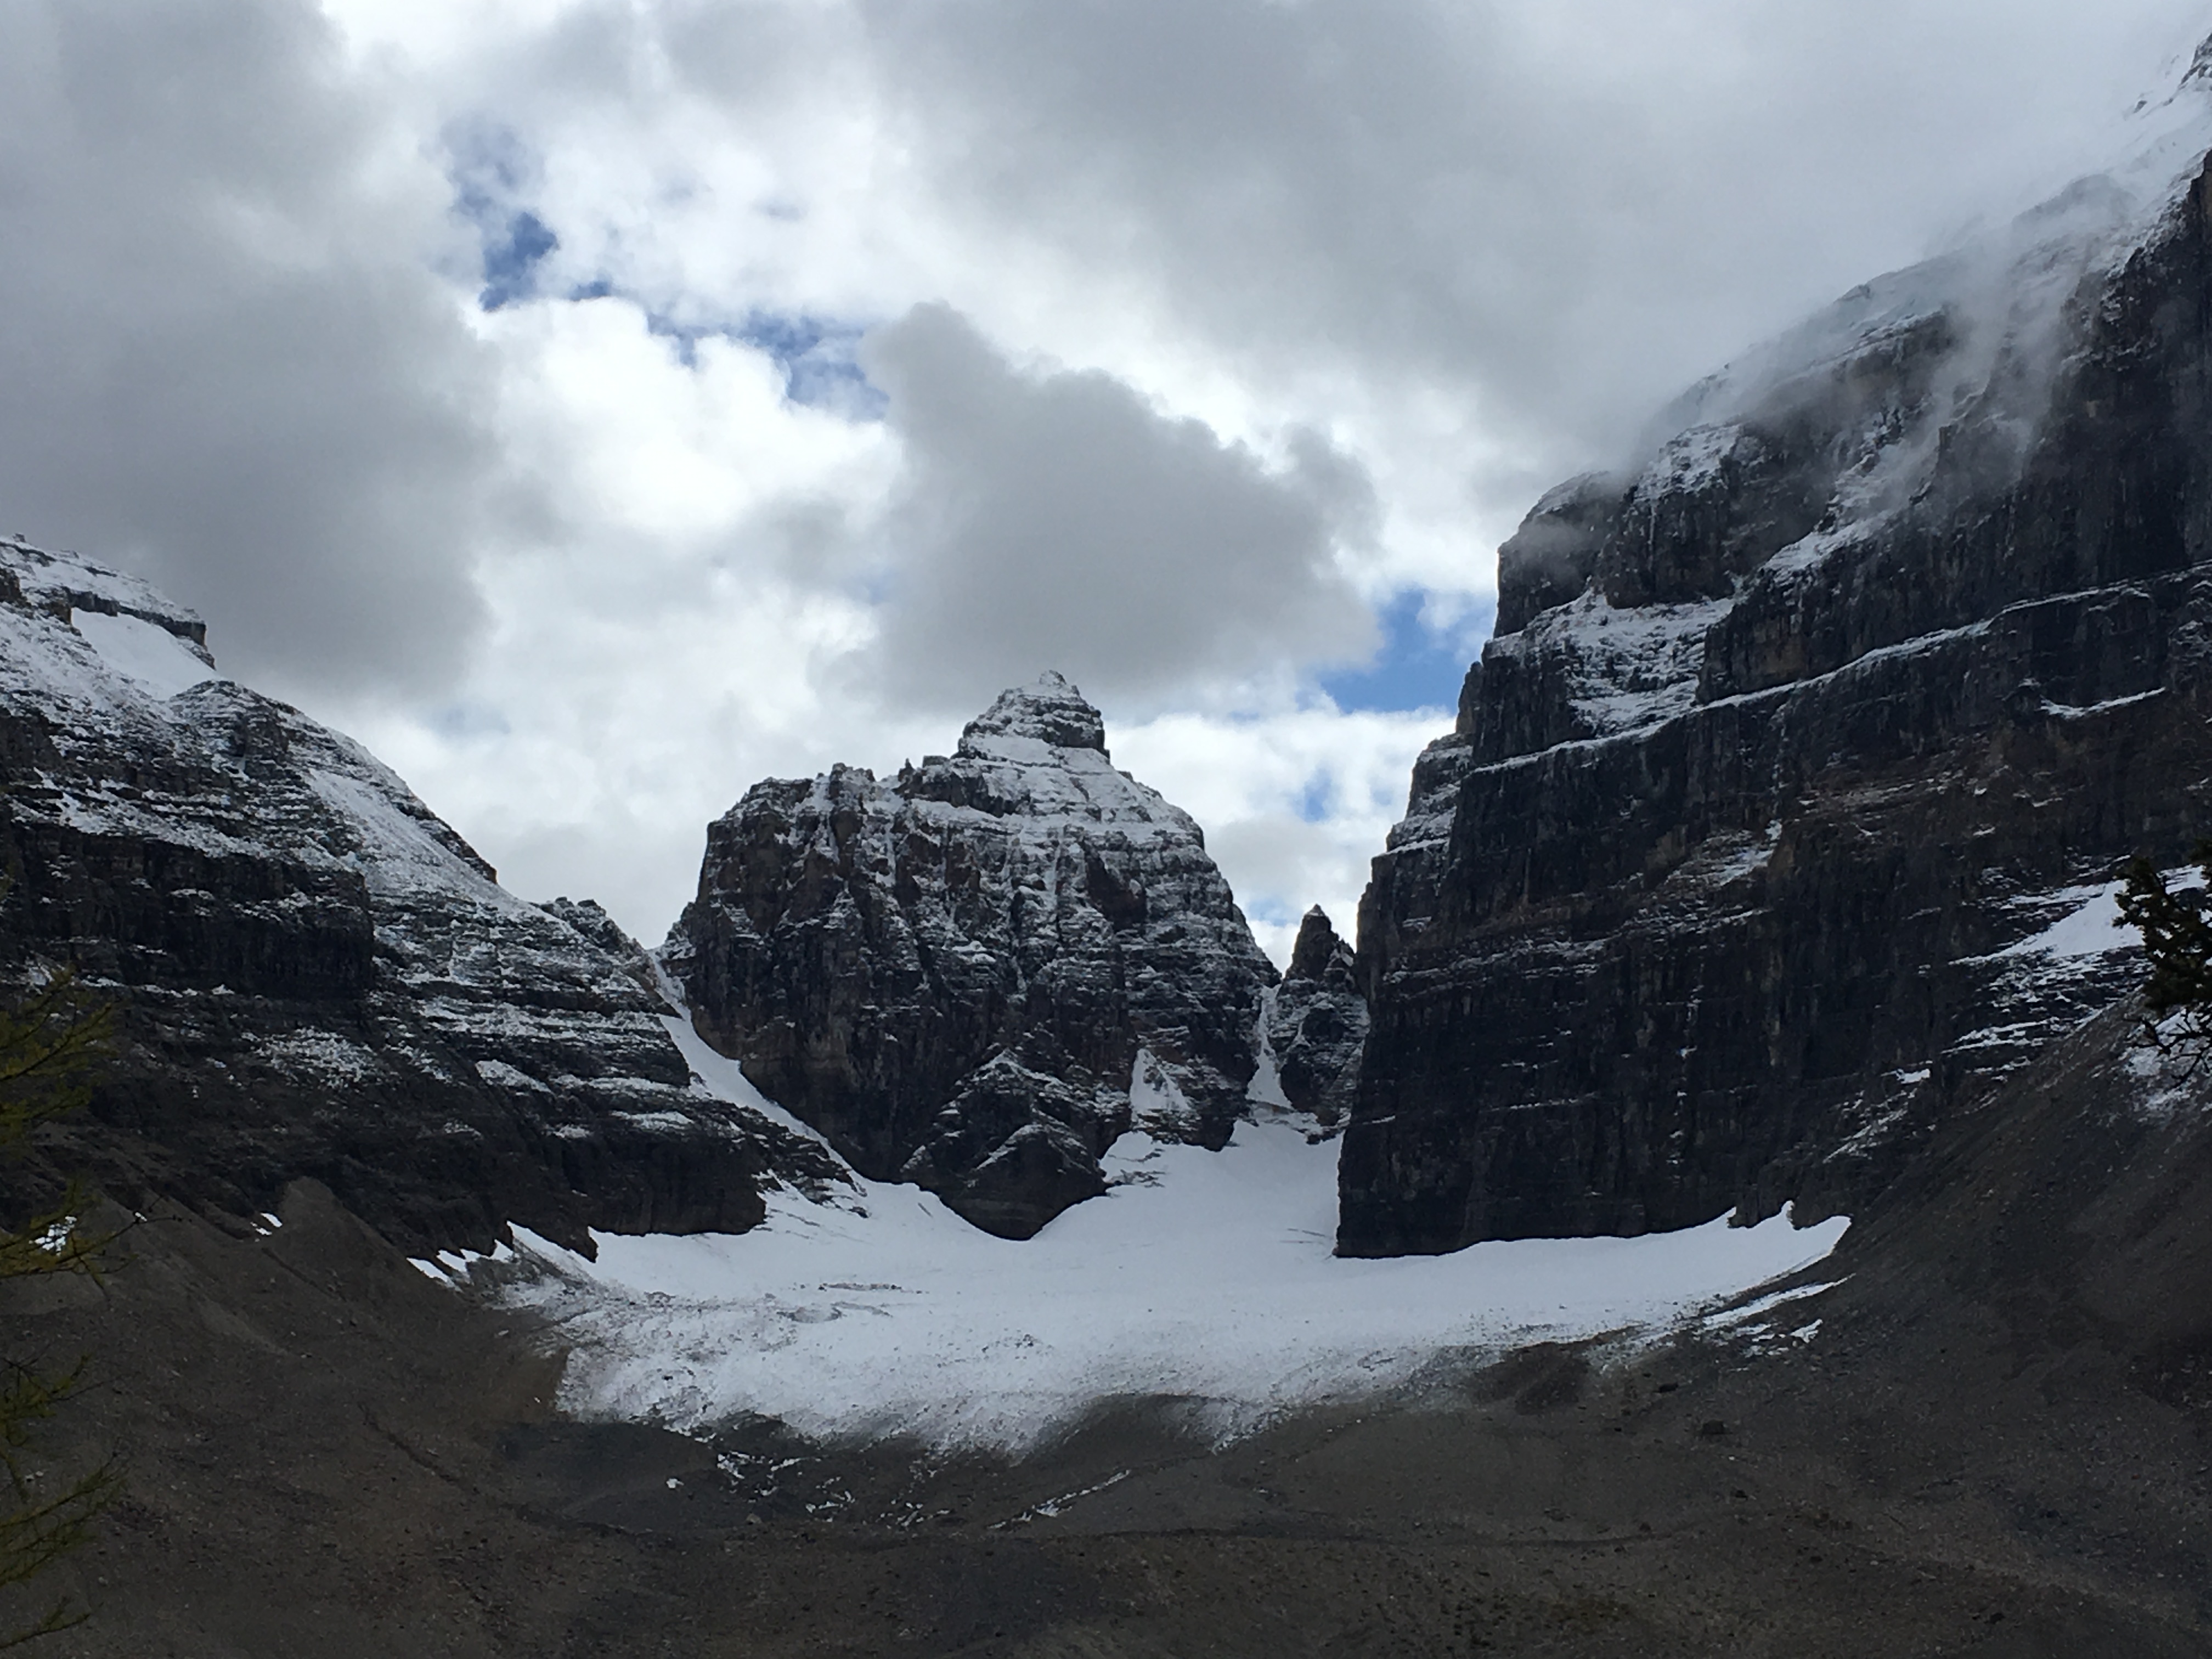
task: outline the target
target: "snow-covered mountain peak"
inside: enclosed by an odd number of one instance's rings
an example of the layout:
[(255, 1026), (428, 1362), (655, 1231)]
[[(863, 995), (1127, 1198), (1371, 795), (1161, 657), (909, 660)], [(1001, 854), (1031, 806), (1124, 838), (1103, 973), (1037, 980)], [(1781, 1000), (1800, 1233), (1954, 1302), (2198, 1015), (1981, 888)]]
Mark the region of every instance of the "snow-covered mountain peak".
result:
[[(2017, 480), (2063, 404), (2088, 335), (2125, 271), (2186, 233), (2212, 197), (2204, 158), (2212, 147), (2212, 41), (2159, 101), (2143, 103), (2027, 210), (1995, 221), (1937, 256), (1867, 282), (1699, 383), (1662, 412), (1619, 470), (1571, 480), (1544, 497), (1500, 552), (1498, 633), (1505, 641), (1552, 612), (1547, 640), (1495, 647), (1498, 671), (1550, 686), (1551, 715), (1527, 729), (1485, 729), (1476, 745), (1492, 759), (1654, 723), (1698, 701), (1745, 687), (1706, 647), (1705, 634), (1748, 597), (1763, 617), (1826, 583), (1897, 523), (1923, 521), (1977, 493)], [(1623, 632), (1630, 611), (1655, 625)]]
[[(1455, 732), (1431, 747), (1364, 902), (1358, 967), (1374, 1030), (1346, 1139), (1340, 1246), (1353, 1253), (1438, 1249), (1547, 1229), (1643, 1230), (1817, 1190), (1832, 1204), (1875, 1193), (1943, 1114), (1968, 1108), (2054, 1034), (2127, 991), (2135, 969), (2112, 928), (2079, 970), (2019, 972), (2007, 955), (2149, 848), (2178, 862), (2200, 814), (2186, 791), (2207, 773), (2203, 618), (2212, 611), (2202, 393), (2212, 354), (2202, 300), (2212, 225), (2212, 48), (2175, 64), (2164, 95), (2074, 150), (2069, 165), (1940, 256), (1858, 286), (1680, 399), (1618, 470), (1548, 493), (1499, 553), (1498, 631), (1465, 683)], [(1864, 1016), (1846, 1042), (1834, 1020), (1845, 999)], [(1803, 1034), (1790, 1054), (1742, 1032)], [(1728, 985), (1728, 1031), (1711, 1023)]]
[(58, 657), (46, 665), (49, 674), (66, 661), (76, 665), (65, 673), (88, 702), (103, 703), (128, 692), (160, 702), (217, 677), (213, 658), (205, 647), (205, 625), (195, 613), (175, 604), (139, 578), (104, 567), (72, 552), (45, 550), (18, 539), (0, 539), (0, 602), (15, 603), (49, 621), (43, 655)]
[(34, 605), (59, 613), (64, 610), (87, 611), (98, 614), (131, 616), (154, 623), (199, 647), (205, 653), (205, 624), (196, 613), (172, 600), (140, 578), (97, 563), (73, 551), (41, 549), (19, 538), (0, 538), (0, 569), (13, 578), (21, 597)]
[(1156, 1135), (1218, 1148), (1247, 1105), (1262, 997), (1275, 978), (1191, 817), (1111, 764), (1100, 714), (1060, 675), (1006, 691), (964, 732), (955, 756), (930, 755), (887, 784), (861, 769), (838, 766), (815, 780), (760, 782), (709, 829), (698, 897), (678, 921), (660, 960), (682, 986), (700, 1034), (778, 1103), (816, 1127), (869, 1179), (917, 1182), (986, 1230), (1022, 1238), (1105, 1186), (1100, 1158), (1137, 1117)]
[(1865, 431), (1838, 441), (1888, 453), (1880, 476), (1856, 481), (1839, 505), (1848, 517), (1882, 511), (1917, 490), (1933, 459), (1933, 428), (1971, 409), (2015, 425), (2024, 442), (2038, 422), (2075, 320), (2071, 308), (2085, 283), (2107, 277), (2160, 234), (2203, 174), (2212, 141), (2212, 40), (2205, 40), (2162, 96), (2148, 98), (2088, 147), (2069, 171), (2050, 179), (2026, 210), (1992, 220), (1927, 259), (1864, 283), (1779, 336), (1757, 345), (1666, 407), (1648, 428), (1622, 476), (1633, 478), (1702, 428), (1717, 431), (1833, 416), (1841, 390), (1868, 376), (1889, 377), (1905, 358), (1920, 358), (1923, 402), (1935, 421), (1900, 423), (1888, 407), (1872, 410)]
[(82, 558), (8, 542), (0, 544), (0, 859), (15, 879), (0, 923), (0, 975), (54, 962), (74, 963), (119, 1008), (118, 1049), (90, 1107), (94, 1120), (118, 1115), (160, 1144), (160, 1158), (93, 1170), (125, 1202), (156, 1193), (242, 1217), (273, 1207), (289, 1179), (313, 1176), (374, 1225), (410, 1245), (489, 1244), (507, 1221), (583, 1243), (590, 1227), (746, 1227), (762, 1213), (759, 1190), (782, 1174), (835, 1179), (830, 1161), (763, 1119), (700, 1095), (660, 1020), (665, 1005), (636, 981), (637, 951), (574, 907), (549, 912), (500, 888), (492, 868), (368, 750), (293, 708), (215, 674), (198, 619), (139, 580)]
[(958, 749), (962, 755), (1001, 755), (1005, 748), (988, 740), (1010, 737), (1032, 739), (1055, 748), (1105, 750), (1103, 716), (1060, 672), (1047, 671), (1028, 684), (1002, 691), (986, 712), (964, 728)]
[(1114, 767), (1105, 744), (1103, 716), (1061, 675), (1049, 672), (1028, 684), (1005, 691), (963, 731), (953, 757), (926, 756), (921, 766), (903, 769), (891, 792), (928, 817), (982, 815), (1018, 833), (1051, 840), (1072, 823), (1119, 825), (1140, 840), (1164, 836), (1204, 843), (1196, 823), (1153, 791)]

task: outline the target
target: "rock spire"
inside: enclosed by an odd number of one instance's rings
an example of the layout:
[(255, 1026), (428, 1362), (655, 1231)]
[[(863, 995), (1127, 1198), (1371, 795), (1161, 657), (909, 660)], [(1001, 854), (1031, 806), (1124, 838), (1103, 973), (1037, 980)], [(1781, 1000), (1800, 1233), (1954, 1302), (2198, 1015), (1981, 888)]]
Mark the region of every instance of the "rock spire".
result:
[(662, 960), (684, 988), (699, 1031), (772, 1098), (821, 1131), (865, 1176), (921, 1182), (981, 1227), (1018, 1238), (1104, 1187), (1098, 1158), (1129, 1127), (1218, 1148), (1246, 1105), (1262, 995), (1276, 979), (1190, 817), (1110, 763), (1102, 715), (1057, 673), (1004, 693), (963, 731), (955, 753), (904, 768), (894, 781), (844, 765), (811, 780), (760, 782), (711, 828), (697, 895), (672, 930)]

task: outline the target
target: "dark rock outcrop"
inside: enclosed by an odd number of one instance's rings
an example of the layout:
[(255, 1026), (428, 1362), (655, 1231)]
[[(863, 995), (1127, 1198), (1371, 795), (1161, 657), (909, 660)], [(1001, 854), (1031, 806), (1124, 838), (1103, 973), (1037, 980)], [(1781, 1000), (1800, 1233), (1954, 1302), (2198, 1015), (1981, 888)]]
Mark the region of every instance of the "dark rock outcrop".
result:
[(697, 1089), (663, 1020), (669, 1009), (634, 977), (644, 957), (595, 907), (542, 909), (509, 896), (475, 852), (363, 749), (287, 706), (213, 675), (200, 623), (134, 580), (70, 556), (0, 544), (0, 863), (13, 885), (0, 911), (0, 968), (16, 975), (73, 963), (120, 1009), (119, 1049), (66, 1154), (127, 1202), (167, 1195), (218, 1215), (270, 1211), (293, 1180), (319, 1179), (358, 1214), (410, 1249), (491, 1246), (511, 1222), (588, 1251), (588, 1231), (742, 1231), (761, 1217), (764, 1184), (837, 1178), (833, 1162), (809, 1142)]
[(956, 754), (904, 769), (893, 783), (844, 766), (813, 781), (761, 782), (711, 828), (697, 897), (676, 925), (661, 959), (686, 990), (698, 1030), (772, 1099), (818, 1128), (866, 1176), (921, 1182), (981, 1228), (1026, 1237), (1066, 1207), (1104, 1189), (1097, 1158), (1127, 1128), (1218, 1148), (1247, 1105), (1262, 995), (1275, 979), (1191, 818), (1111, 765), (1100, 715), (1056, 674), (1005, 694), (963, 732)]
[(564, 896), (540, 904), (538, 908), (565, 924), (619, 964), (627, 975), (658, 999), (659, 992), (658, 973), (650, 952), (623, 929), (595, 900), (573, 900)]
[(1340, 1249), (1351, 1255), (1447, 1250), (1480, 1238), (1668, 1229), (1798, 1200), (1801, 1218), (1856, 1206), (1882, 1188), (1933, 1129), (2127, 987), (2135, 969), (2100, 908), (2119, 860), (2142, 851), (2176, 862), (2212, 822), (2212, 181), (2195, 171), (2138, 209), (2109, 180), (2078, 187), (1991, 245), (1870, 285), (1684, 404), (1647, 464), (1622, 483), (1586, 478), (1549, 496), (1502, 554), (1500, 629), (1469, 673), (1455, 731), (1431, 747), (1361, 907), (1361, 965), (1374, 1018), (1341, 1167)]
[(1357, 1088), (1360, 1055), (1369, 1024), (1352, 947), (1339, 938), (1325, 912), (1316, 905), (1303, 917), (1289, 968), (1268, 1008), (1267, 1033), (1283, 1096), (1293, 1109), (1310, 1115), (1327, 1127), (1339, 1124), (1351, 1109)]

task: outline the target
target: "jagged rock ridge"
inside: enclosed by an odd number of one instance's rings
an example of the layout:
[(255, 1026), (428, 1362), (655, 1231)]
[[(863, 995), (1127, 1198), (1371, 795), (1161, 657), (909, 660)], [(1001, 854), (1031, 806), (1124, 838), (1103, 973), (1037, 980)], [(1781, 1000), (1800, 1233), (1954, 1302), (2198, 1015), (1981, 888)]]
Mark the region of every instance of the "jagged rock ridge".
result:
[(0, 912), (0, 966), (16, 975), (73, 963), (120, 1006), (122, 1042), (70, 1155), (125, 1200), (158, 1192), (233, 1217), (273, 1208), (290, 1180), (320, 1178), (353, 1209), (410, 1249), (489, 1248), (512, 1222), (588, 1250), (589, 1230), (741, 1231), (759, 1218), (764, 1182), (836, 1178), (819, 1148), (696, 1087), (663, 1021), (670, 1010), (635, 978), (646, 958), (596, 907), (532, 907), (500, 888), (489, 866), (365, 750), (287, 706), (215, 675), (201, 622), (135, 580), (69, 555), (0, 544), (0, 861), (14, 886)]
[(1313, 1116), (1325, 1128), (1334, 1128), (1349, 1113), (1356, 1094), (1360, 1056), (1369, 1024), (1352, 947), (1339, 937), (1325, 911), (1316, 905), (1303, 917), (1288, 968), (1268, 1006), (1268, 1048), (1276, 1060), (1278, 1079), (1285, 1102), (1293, 1109)]
[[(2070, 913), (2089, 921), (2118, 860), (2142, 850), (2175, 861), (2212, 822), (2212, 284), (2211, 179), (2193, 165), (2173, 187), (2142, 184), (2172, 160), (2172, 134), (2131, 181), (2091, 180), (1976, 249), (1871, 284), (1678, 406), (1645, 462), (1626, 476), (1582, 477), (1545, 497), (1501, 554), (1499, 631), (1468, 675), (1455, 731), (1430, 748), (1361, 907), (1361, 962), (1374, 1018), (1341, 1168), (1340, 1249), (1356, 1255), (1448, 1249), (1484, 1237), (1671, 1228), (1798, 1199), (1803, 1216), (1853, 1206), (1881, 1188), (1930, 1131), (2130, 982), (2124, 936), (2044, 932)], [(2177, 127), (2203, 154), (2203, 109)]]
[(903, 768), (893, 782), (844, 765), (811, 781), (760, 782), (710, 829), (697, 897), (675, 925), (661, 960), (686, 991), (698, 1030), (772, 1099), (814, 1126), (871, 1179), (919, 1182), (982, 1228), (1025, 1237), (1065, 1208), (1103, 1189), (1097, 1158), (1127, 1128), (1218, 1148), (1247, 1105), (1262, 995), (1276, 979), (1190, 817), (1111, 764), (1101, 715), (1056, 673), (1003, 695), (963, 732), (956, 753)]

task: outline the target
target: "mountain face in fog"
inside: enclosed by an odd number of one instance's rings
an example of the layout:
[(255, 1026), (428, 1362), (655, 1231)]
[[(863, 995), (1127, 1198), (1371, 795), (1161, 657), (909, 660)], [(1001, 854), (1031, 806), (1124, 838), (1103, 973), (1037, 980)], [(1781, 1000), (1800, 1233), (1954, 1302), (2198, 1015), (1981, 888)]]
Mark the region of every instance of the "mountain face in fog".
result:
[(1671, 1228), (1797, 1200), (1800, 1218), (1849, 1208), (1882, 1188), (1929, 1133), (2133, 979), (2106, 898), (2120, 860), (2142, 851), (2174, 863), (2212, 823), (2212, 173), (2156, 184), (2186, 129), (2126, 174), (2086, 183), (1972, 249), (1871, 284), (1681, 402), (1628, 473), (1578, 478), (1541, 500), (1501, 555), (1498, 632), (1468, 675), (1455, 729), (1429, 749), (1361, 907), (1360, 966), (1374, 1018), (1341, 1170), (1340, 1249), (1355, 1255), (1446, 1250), (1480, 1238)]

